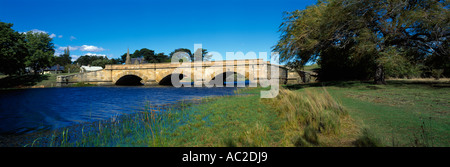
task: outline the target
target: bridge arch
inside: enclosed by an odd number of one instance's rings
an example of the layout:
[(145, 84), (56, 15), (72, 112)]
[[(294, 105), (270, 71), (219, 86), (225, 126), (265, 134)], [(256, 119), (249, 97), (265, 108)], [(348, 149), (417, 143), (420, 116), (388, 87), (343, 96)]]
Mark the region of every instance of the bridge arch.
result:
[[(234, 84), (238, 81), (242, 80), (244, 81), (248, 80), (248, 73), (244, 74), (239, 73), (234, 71), (226, 71), (224, 72), (220, 72), (210, 79), (206, 80), (206, 83), (204, 84), (217, 85), (221, 85), (225, 86), (225, 85), (227, 81), (227, 77), (231, 82), (235, 82)], [(245, 81), (244, 83), (241, 84), (245, 84)]]
[(148, 79), (148, 77), (142, 73), (138, 71), (123, 71), (125, 72), (116, 73), (118, 74), (113, 75), (112, 80), (115, 85), (144, 85)]
[(162, 78), (158, 83), (160, 85), (173, 86), (174, 83), (172, 81), (172, 76), (173, 76), (177, 77), (178, 75), (179, 80), (181, 80), (186, 77), (184, 74), (175, 73), (173, 74), (169, 74)]
[(115, 85), (125, 85), (123, 86), (127, 85), (132, 86), (143, 85), (142, 80), (143, 79), (138, 76), (134, 75), (124, 75), (115, 82)]

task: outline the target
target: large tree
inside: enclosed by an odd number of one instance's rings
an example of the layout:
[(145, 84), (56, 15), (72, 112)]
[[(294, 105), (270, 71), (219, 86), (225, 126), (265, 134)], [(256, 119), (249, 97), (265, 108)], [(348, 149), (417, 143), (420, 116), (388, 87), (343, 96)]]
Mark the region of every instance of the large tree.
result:
[[(351, 78), (372, 77), (377, 84), (384, 83), (386, 63), (398, 60), (412, 64), (428, 62), (434, 62), (433, 68), (445, 68), (448, 72), (449, 58), (448, 39), (450, 34), (449, 23), (448, 1), (422, 0), (383, 0), (379, 1), (367, 0), (330, 0), (328, 1), (320, 1), (315, 5), (304, 10), (291, 12), (286, 14), (285, 20), (280, 27), (281, 37), (274, 50), (280, 52), (280, 62), (299, 62), (298, 65), (303, 65), (310, 61), (319, 59), (322, 70), (321, 76), (331, 73), (347, 76)], [(394, 63), (395, 65), (407, 67), (404, 63)], [(338, 75), (329, 75), (335, 77)]]
[(8, 23), (0, 22), (0, 72), (6, 74), (19, 74), (25, 70), (25, 66), (24, 62), (27, 55), (27, 50), (24, 36), (20, 33), (15, 31), (11, 28), (14, 24)]
[(52, 40), (47, 33), (29, 31), (25, 34), (25, 38), (28, 50), (28, 54), (26, 58), (25, 65), (34, 69), (34, 70), (37, 75), (37, 71), (43, 68), (51, 66), (53, 62), (54, 58), (54, 45), (52, 42)]

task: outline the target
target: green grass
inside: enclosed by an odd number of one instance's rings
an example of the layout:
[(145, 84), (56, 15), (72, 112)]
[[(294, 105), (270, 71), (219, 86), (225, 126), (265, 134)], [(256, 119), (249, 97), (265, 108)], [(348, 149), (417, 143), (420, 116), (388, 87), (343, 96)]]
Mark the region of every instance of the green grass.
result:
[[(450, 88), (441, 86), (436, 87), (431, 83), (410, 82), (398, 81), (388, 81), (388, 85), (375, 85), (358, 82), (334, 82), (318, 84), (303, 85), (304, 89), (320, 89), (319, 87), (324, 84), (331, 95), (340, 101), (348, 109), (350, 116), (358, 122), (358, 127), (367, 129), (374, 135), (369, 135), (380, 141), (382, 146), (450, 146), (450, 114)], [(298, 86), (295, 89), (301, 88)]]
[(62, 74), (47, 74), (43, 75), (47, 77), (41, 81), (40, 81), (35, 84), (37, 86), (43, 85), (45, 87), (55, 87), (56, 85), (56, 77)]
[(274, 145), (280, 135), (278, 131), (279, 125), (276, 119), (276, 114), (268, 110), (268, 106), (261, 104), (259, 97), (255, 95), (234, 96), (231, 96), (218, 98), (206, 104), (201, 104), (188, 109), (189, 116), (180, 122), (180, 126), (172, 131), (168, 131), (167, 135), (171, 138), (168, 146), (263, 146)]

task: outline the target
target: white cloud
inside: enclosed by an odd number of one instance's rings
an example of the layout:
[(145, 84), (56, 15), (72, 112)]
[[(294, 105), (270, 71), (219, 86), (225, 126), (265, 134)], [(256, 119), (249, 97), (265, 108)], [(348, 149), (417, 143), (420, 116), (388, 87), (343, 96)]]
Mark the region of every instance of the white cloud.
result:
[(56, 37), (60, 38), (64, 37), (62, 35), (58, 35), (58, 37), (56, 34), (52, 33), (50, 34), (49, 32), (42, 30), (37, 29), (33, 29), (27, 32), (20, 32), (22, 33), (26, 33), (30, 32), (34, 34), (39, 33), (49, 34), (50, 39), (51, 38), (55, 38)]
[(55, 50), (54, 55), (54, 56), (58, 56), (63, 54), (64, 53), (58, 50)]
[[(69, 46), (69, 50), (72, 51), (77, 50), (81, 47), (77, 46)], [(62, 51), (67, 48), (67, 46), (65, 47), (60, 46), (62, 47), (57, 47), (59, 48), (57, 49)]]
[[(83, 45), (81, 46), (69, 46), (69, 50), (72, 51), (77, 50), (90, 52), (100, 52), (105, 50), (104, 48), (96, 46), (90, 45)], [(62, 51), (68, 47), (66, 46), (61, 46), (57, 48), (57, 49)], [(91, 54), (93, 53), (89, 53)]]
[(48, 32), (46, 31), (35, 29), (31, 29), (33, 30), (29, 30), (33, 33), (43, 33), (48, 34)]
[(76, 39), (76, 37), (72, 36), (70, 36), (70, 39), (71, 41)]
[(87, 53), (83, 55), (94, 56), (99, 56), (106, 57), (106, 54), (101, 54), (91, 53)]
[(101, 47), (99, 47), (91, 45), (82, 45), (80, 48), (81, 51), (97, 52), (100, 52), (106, 50)]

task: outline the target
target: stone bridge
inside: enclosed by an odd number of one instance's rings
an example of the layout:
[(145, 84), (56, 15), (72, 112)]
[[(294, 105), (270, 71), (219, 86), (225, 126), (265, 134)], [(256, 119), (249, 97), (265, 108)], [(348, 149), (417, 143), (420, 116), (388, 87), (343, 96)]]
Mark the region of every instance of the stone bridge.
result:
[(97, 71), (76, 74), (64, 76), (57, 76), (57, 86), (63, 86), (81, 82), (86, 83), (100, 85), (135, 85), (139, 84), (144, 85), (172, 85), (172, 75), (179, 75), (178, 77), (183, 80), (180, 82), (194, 82), (196, 85), (199, 84), (211, 83), (213, 81), (225, 81), (227, 76), (235, 74), (250, 81), (250, 83), (258, 83), (263, 79), (271, 79), (270, 75), (273, 68), (278, 68), (279, 77), (279, 81), (281, 84), (285, 84), (287, 80), (287, 70), (282, 66), (270, 64), (268, 61), (263, 61), (263, 59), (248, 59), (244, 60), (209, 61), (207, 61), (180, 63), (156, 63), (136, 64), (114, 65), (106, 65), (105, 69)]

